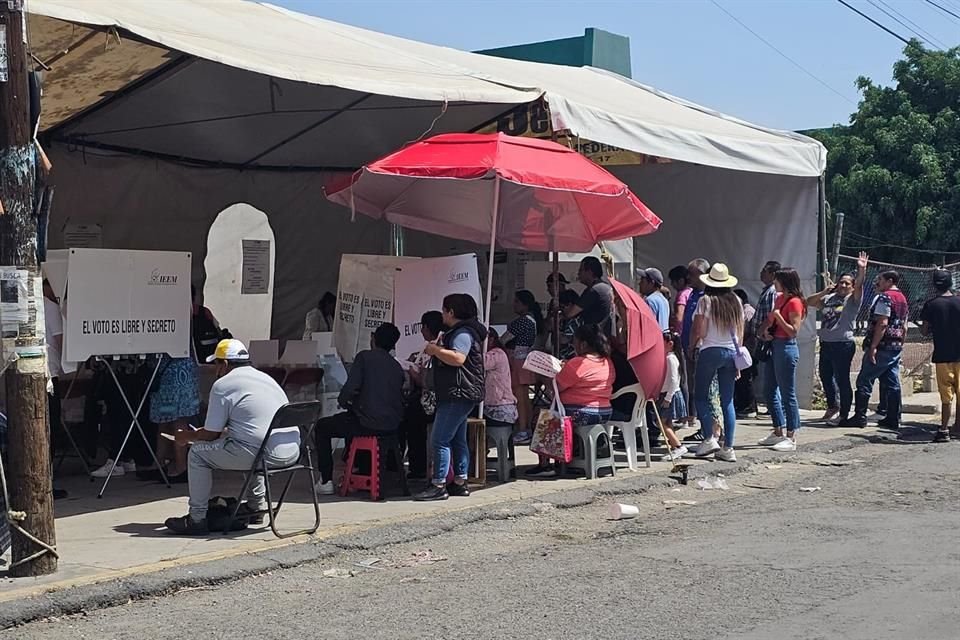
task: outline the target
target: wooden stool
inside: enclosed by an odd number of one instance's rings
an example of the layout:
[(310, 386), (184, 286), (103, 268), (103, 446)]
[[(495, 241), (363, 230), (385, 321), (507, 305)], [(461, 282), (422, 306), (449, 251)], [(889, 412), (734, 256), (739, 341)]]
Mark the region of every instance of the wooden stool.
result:
[(467, 430), (468, 447), (470, 454), (470, 463), (468, 469), (468, 482), (484, 487), (486, 483), (486, 455), (487, 451), (486, 428), (486, 423), (484, 419), (474, 418), (468, 418)]

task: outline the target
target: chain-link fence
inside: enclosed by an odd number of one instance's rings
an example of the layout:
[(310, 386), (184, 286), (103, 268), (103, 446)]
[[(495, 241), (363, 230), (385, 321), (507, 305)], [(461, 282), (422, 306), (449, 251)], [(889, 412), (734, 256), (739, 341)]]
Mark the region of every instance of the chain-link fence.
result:
[[(874, 281), (879, 274), (889, 270), (897, 271), (901, 278), (899, 287), (909, 302), (909, 317), (908, 332), (903, 354), (903, 371), (906, 376), (916, 375), (921, 366), (930, 362), (933, 348), (931, 340), (922, 336), (918, 326), (919, 317), (924, 304), (935, 295), (932, 283), (932, 274), (939, 268), (946, 269), (952, 273), (954, 289), (960, 288), (960, 263), (955, 263), (941, 267), (925, 267), (898, 265), (871, 261), (868, 267), (863, 299), (856, 326), (856, 334), (858, 338), (864, 335), (868, 323), (871, 305), (876, 293)], [(857, 258), (840, 254), (838, 262), (838, 272), (834, 277), (849, 273), (855, 274), (857, 270)], [(861, 358), (854, 358), (854, 369), (859, 370)]]

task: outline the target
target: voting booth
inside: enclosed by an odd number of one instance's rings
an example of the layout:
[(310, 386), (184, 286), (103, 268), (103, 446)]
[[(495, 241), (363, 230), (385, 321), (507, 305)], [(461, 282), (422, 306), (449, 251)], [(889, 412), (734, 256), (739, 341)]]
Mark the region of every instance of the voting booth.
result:
[[(119, 392), (132, 419), (121, 447), (121, 453), (136, 428), (166, 483), (166, 477), (139, 419), (148, 395), (146, 390), (135, 408), (117, 377), (117, 365), (121, 359), (134, 360), (140, 366), (149, 366), (151, 371), (147, 391), (152, 387), (165, 356), (176, 358), (194, 357), (191, 348), (191, 254), (183, 252), (90, 249), (70, 249), (68, 254), (64, 304), (66, 311), (64, 331), (64, 360), (78, 364), (91, 360), (102, 363)], [(112, 475), (112, 469), (99, 493), (101, 498)], [(114, 467), (122, 456), (117, 454)]]

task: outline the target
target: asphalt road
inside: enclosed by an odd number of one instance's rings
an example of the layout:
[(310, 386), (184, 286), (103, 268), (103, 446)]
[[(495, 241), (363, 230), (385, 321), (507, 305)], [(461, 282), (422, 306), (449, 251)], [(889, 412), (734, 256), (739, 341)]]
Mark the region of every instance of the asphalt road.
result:
[[(430, 540), (345, 555), (320, 563), (104, 610), (32, 624), (0, 633), (0, 640), (191, 638), (535, 638), (805, 640), (957, 639), (960, 598), (960, 555), (956, 541), (960, 525), (960, 444), (870, 444), (829, 456), (831, 461), (850, 462), (837, 468), (806, 464), (756, 465), (752, 471), (727, 478), (729, 490), (665, 489), (631, 497), (642, 513), (634, 520), (608, 521), (609, 502), (563, 510), (545, 505), (537, 516), (479, 522)], [(801, 453), (796, 461), (815, 462)]]

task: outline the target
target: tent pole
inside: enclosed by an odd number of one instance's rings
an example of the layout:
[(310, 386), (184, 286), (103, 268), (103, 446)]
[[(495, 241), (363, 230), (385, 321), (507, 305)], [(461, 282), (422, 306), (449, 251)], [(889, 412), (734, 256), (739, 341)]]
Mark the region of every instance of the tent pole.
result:
[(558, 290), (559, 292), (559, 254), (555, 249), (552, 253), (552, 273), (553, 291), (549, 292), (555, 298), (557, 312), (553, 314), (551, 321), (552, 325), (551, 329), (553, 333), (553, 355), (559, 358), (560, 320), (560, 304)]
[(495, 259), (496, 238), (498, 221), (498, 214), (500, 202), (500, 179), (499, 175), (495, 175), (494, 182), (494, 188), (493, 207), (491, 219), (491, 227), (490, 244), (488, 258), (488, 263), (486, 289), (486, 298), (484, 306), (484, 323), (489, 328), (492, 302), (492, 283)]

